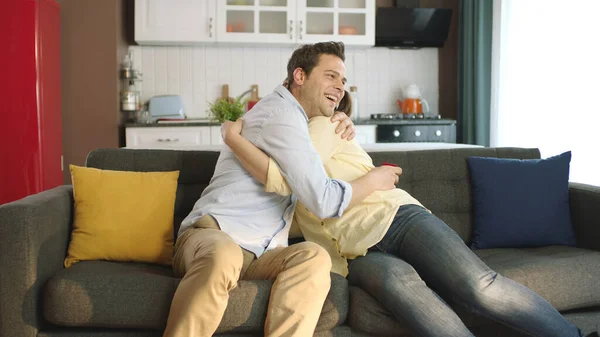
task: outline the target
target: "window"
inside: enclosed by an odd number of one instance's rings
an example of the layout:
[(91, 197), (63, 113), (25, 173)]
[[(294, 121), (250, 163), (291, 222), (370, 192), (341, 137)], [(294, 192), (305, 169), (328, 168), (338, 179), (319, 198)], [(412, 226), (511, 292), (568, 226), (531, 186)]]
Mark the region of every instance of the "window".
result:
[(491, 146), (539, 147), (543, 158), (571, 150), (572, 154), (570, 181), (600, 185), (600, 107), (600, 18), (600, 1), (594, 0), (495, 0), (494, 17), (492, 79)]

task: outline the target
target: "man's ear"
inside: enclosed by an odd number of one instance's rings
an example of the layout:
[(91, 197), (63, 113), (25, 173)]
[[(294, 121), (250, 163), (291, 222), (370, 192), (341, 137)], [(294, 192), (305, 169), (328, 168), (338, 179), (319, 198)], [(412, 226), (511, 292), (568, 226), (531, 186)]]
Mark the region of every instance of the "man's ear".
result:
[(306, 75), (303, 69), (299, 67), (295, 69), (293, 73), (294, 82), (298, 85), (303, 85), (306, 78)]

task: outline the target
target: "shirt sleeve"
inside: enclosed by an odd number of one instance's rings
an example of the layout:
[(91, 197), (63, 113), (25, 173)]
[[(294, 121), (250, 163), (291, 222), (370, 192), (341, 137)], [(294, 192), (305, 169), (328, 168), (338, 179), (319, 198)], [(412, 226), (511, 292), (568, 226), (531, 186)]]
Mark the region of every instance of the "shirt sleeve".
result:
[[(314, 214), (320, 218), (329, 218), (341, 216), (351, 200), (352, 194), (351, 185), (346, 182), (329, 178), (326, 173), (319, 154), (313, 146), (306, 121), (302, 115), (291, 109), (282, 109), (273, 115), (263, 126), (257, 145), (273, 159), (281, 169), (281, 173), (299, 200)], [(271, 162), (269, 166), (275, 168)]]
[[(308, 126), (311, 141), (319, 156), (322, 162), (326, 163), (334, 154), (338, 152), (344, 140), (341, 139), (341, 135), (335, 134), (335, 130), (340, 122), (331, 123), (330, 119), (326, 117), (315, 117), (310, 120)], [(293, 191), (283, 176), (279, 167), (274, 160), (270, 157), (267, 176), (267, 180), (265, 184), (265, 191), (275, 193), (284, 196), (290, 195)]]

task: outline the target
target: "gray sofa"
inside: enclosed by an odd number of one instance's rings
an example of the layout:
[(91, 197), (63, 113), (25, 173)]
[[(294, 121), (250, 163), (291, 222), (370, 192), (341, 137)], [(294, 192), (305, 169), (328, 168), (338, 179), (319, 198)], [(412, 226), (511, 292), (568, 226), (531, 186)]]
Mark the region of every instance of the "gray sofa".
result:
[[(0, 337), (117, 336), (160, 336), (165, 324), (171, 299), (179, 281), (168, 268), (150, 264), (97, 261), (80, 262), (68, 269), (63, 268), (73, 217), (73, 195), (71, 186), (63, 186), (0, 206)], [(573, 223), (577, 234), (578, 248), (556, 246), (533, 249), (495, 249), (476, 251), (478, 255), (497, 271), (532, 288), (546, 298), (571, 321), (586, 331), (597, 330), (600, 319), (600, 193), (600, 187), (571, 183), (570, 198)], [(528, 159), (541, 157), (538, 150), (517, 148), (464, 148), (460, 149), (372, 153), (375, 164), (385, 161), (399, 163), (404, 170), (400, 185), (456, 230), (468, 244), (472, 232), (470, 186), (466, 158), (471, 155)], [(86, 166), (112, 170), (153, 171), (181, 170), (175, 210), (175, 231), (211, 179), (218, 152), (152, 150), (100, 149), (89, 154)], [(362, 289), (350, 287), (344, 278), (332, 273), (332, 287), (322, 312), (315, 336), (410, 336), (403, 322), (396, 320)], [(231, 295), (229, 305), (218, 331), (218, 336), (261, 336), (271, 281), (242, 281)], [(522, 336), (517, 332), (483, 318), (457, 309), (458, 313), (477, 336)]]

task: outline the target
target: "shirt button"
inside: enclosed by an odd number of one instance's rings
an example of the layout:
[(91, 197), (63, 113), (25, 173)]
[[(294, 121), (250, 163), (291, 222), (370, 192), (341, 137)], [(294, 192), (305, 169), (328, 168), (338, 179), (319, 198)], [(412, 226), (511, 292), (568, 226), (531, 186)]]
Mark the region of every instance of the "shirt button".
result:
[(321, 226), (324, 226), (324, 221), (321, 221)]
[(332, 241), (337, 241), (336, 238), (332, 238)]

